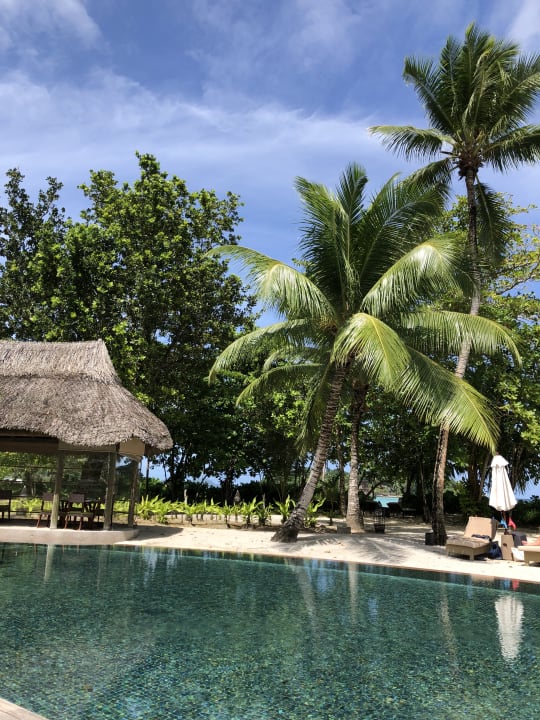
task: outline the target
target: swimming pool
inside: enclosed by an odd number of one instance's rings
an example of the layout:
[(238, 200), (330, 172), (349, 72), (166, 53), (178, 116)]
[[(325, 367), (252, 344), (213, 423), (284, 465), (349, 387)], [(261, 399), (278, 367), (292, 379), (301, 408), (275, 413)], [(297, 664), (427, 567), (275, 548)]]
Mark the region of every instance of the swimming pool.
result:
[(440, 576), (361, 565), (143, 548), (52, 547), (24, 545), (0, 545), (0, 660), (1, 696), (54, 720), (188, 720), (205, 717), (214, 720), (310, 720), (391, 719), (416, 720), (502, 717), (508, 713), (521, 720), (536, 719), (540, 702), (540, 587), (521, 583), (517, 592), (504, 582), (478, 582), (461, 575)]

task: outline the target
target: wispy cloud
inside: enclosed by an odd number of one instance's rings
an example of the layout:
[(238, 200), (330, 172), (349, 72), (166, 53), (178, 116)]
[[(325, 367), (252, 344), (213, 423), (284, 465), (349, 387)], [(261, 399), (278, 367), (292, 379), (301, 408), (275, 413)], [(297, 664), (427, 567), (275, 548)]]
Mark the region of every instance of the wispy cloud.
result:
[(508, 30), (508, 36), (512, 39), (518, 41), (524, 50), (538, 52), (540, 36), (540, 3), (536, 0), (522, 0), (518, 5), (514, 18)]
[(65, 183), (65, 203), (71, 215), (77, 214), (84, 199), (75, 186), (86, 180), (90, 169), (110, 169), (123, 181), (132, 181), (137, 173), (135, 150), (156, 154), (165, 170), (185, 178), (191, 188), (213, 187), (221, 194), (229, 190), (240, 194), (246, 205), (247, 226), (257, 226), (260, 234), (264, 223), (291, 228), (296, 217), (297, 203), (293, 183), (298, 174), (333, 186), (346, 164), (353, 159), (365, 165), (369, 173), (393, 172), (395, 162), (366, 131), (370, 119), (351, 115), (312, 115), (274, 103), (250, 108), (230, 108), (198, 102), (187, 102), (173, 95), (157, 94), (127, 78), (104, 72), (96, 73), (83, 85), (77, 87), (63, 83), (42, 85), (19, 71), (0, 81), (0, 104), (5, 108), (0, 146), (4, 169), (17, 165), (26, 176), (32, 190), (43, 185), (45, 176), (54, 175)]
[(240, 101), (244, 93), (256, 98), (276, 96), (286, 97), (289, 92), (291, 101), (302, 105), (307, 85), (322, 87), (338, 74), (348, 69), (358, 51), (360, 37), (374, 18), (378, 23), (378, 15), (371, 3), (366, 3), (360, 12), (351, 0), (326, 0), (320, 3), (309, 0), (289, 0), (282, 2), (228, 0), (221, 3), (208, 0), (194, 0), (192, 8), (202, 39), (190, 53), (204, 69), (206, 77), (204, 84), (205, 96), (208, 100), (218, 99), (222, 102), (228, 97), (232, 103)]
[(327, 0), (321, 3), (315, 3), (310, 0), (298, 0), (291, 4), (294, 8), (294, 16), (288, 39), (288, 45), (293, 56), (307, 69), (330, 62), (335, 66), (345, 67), (353, 58), (362, 28), (362, 15), (369, 15), (369, 4), (364, 5), (366, 9), (362, 12), (345, 0)]
[(35, 0), (0, 0), (0, 16), (2, 20), (2, 41), (4, 49), (21, 43), (25, 46), (35, 33), (42, 33), (53, 36), (57, 34), (71, 34), (80, 42), (90, 44), (94, 43), (100, 34), (98, 26), (90, 16), (82, 0), (49, 0), (45, 1)]

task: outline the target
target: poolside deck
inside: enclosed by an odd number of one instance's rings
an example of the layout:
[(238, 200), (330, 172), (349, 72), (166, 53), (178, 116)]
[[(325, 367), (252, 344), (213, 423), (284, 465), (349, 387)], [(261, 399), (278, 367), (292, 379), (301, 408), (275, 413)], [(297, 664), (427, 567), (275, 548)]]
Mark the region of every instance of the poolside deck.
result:
[(0, 720), (46, 720), (43, 716), (39, 715), (0, 698)]
[(52, 529), (45, 527), (36, 528), (36, 520), (26, 520), (11, 519), (13, 520), (0, 522), (0, 543), (23, 543), (61, 545), (109, 545), (134, 539), (139, 533), (139, 528), (130, 528), (126, 526), (116, 525), (110, 530), (96, 530)]

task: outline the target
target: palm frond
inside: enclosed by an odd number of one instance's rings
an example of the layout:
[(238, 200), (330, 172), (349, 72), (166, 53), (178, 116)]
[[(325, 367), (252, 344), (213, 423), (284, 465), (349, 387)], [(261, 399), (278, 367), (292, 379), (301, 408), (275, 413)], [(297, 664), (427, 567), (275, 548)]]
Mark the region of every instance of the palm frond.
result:
[(536, 54), (531, 56), (513, 57), (510, 63), (506, 63), (505, 72), (499, 74), (494, 80), (494, 100), (497, 104), (497, 113), (491, 118), (492, 128), (492, 135), (495, 137), (517, 129), (526, 122), (534, 110), (540, 89), (540, 56)]
[(519, 167), (522, 163), (531, 164), (537, 162), (540, 158), (540, 125), (526, 125), (515, 129), (502, 136), (495, 139), (485, 147), (483, 155), (486, 164), (501, 172), (505, 171), (510, 167)]
[(454, 168), (454, 159), (449, 156), (447, 158), (432, 162), (423, 167), (416, 170), (411, 174), (410, 178), (426, 185), (437, 185), (448, 195), (452, 177), (452, 172)]
[(500, 265), (505, 247), (510, 241), (514, 226), (508, 215), (507, 205), (500, 193), (496, 193), (483, 183), (476, 183), (475, 188), (477, 211), (477, 222), (478, 242), (483, 254), (492, 266)]
[(368, 181), (365, 169), (356, 163), (352, 163), (347, 166), (345, 171), (340, 178), (336, 194), (336, 197), (341, 207), (348, 218), (351, 225), (354, 225), (359, 219), (363, 210), (363, 196), (365, 187)]
[[(519, 350), (510, 332), (497, 323), (484, 317), (449, 311), (435, 310), (423, 307), (413, 312), (403, 315), (399, 320), (399, 327), (412, 333), (416, 340), (414, 344), (415, 348), (424, 352), (450, 353), (457, 354), (464, 343), (469, 343), (472, 353), (479, 354), (494, 355), (503, 352), (509, 353), (517, 366), (521, 363)], [(408, 340), (413, 336), (409, 335)]]
[(370, 127), (369, 131), (373, 134), (381, 136), (383, 145), (390, 150), (402, 155), (407, 159), (435, 158), (439, 155), (446, 144), (453, 144), (453, 139), (435, 129), (421, 129), (410, 126), (386, 126), (380, 125)]
[(287, 364), (277, 366), (263, 373), (248, 383), (237, 398), (237, 404), (239, 405), (250, 399), (255, 399), (278, 391), (282, 391), (292, 387), (298, 387), (312, 382), (315, 375), (319, 372), (318, 368), (310, 364)]
[(208, 378), (210, 382), (215, 381), (217, 374), (254, 361), (269, 354), (279, 352), (282, 348), (305, 347), (305, 323), (301, 321), (282, 321), (268, 326), (256, 329), (239, 337), (225, 348), (216, 359), (209, 373)]
[(406, 82), (412, 84), (417, 95), (424, 106), (428, 119), (432, 126), (431, 130), (444, 136), (448, 134), (448, 130), (452, 127), (452, 117), (455, 106), (455, 98), (449, 96), (446, 86), (446, 74), (429, 59), (405, 58), (403, 76)]
[(447, 426), (453, 432), (463, 435), (476, 444), (487, 447), (493, 452), (495, 448), (498, 435), (498, 424), (488, 401), (480, 393), (467, 383), (422, 354), (418, 353), (413, 349), (409, 349), (411, 362), (393, 388), (386, 387), (419, 417), (432, 425)]
[(408, 252), (402, 255), (379, 279), (365, 296), (362, 305), (362, 309), (379, 317), (383, 317), (396, 310), (410, 307), (421, 298), (436, 296), (453, 289), (459, 293), (467, 286), (467, 278), (461, 271), (461, 248), (451, 235), (435, 236), (435, 237), (414, 247)]
[(319, 376), (312, 376), (312, 380), (308, 387), (302, 415), (303, 420), (298, 430), (297, 445), (299, 451), (306, 452), (310, 450), (314, 447), (328, 399), (332, 380), (335, 369), (331, 363), (326, 363), (319, 366)]
[(341, 329), (336, 338), (332, 352), (332, 361), (339, 365), (348, 365), (353, 359), (361, 368), (370, 382), (386, 385), (392, 384), (409, 362), (407, 348), (396, 332), (382, 321), (366, 313), (355, 313)]
[(209, 255), (226, 256), (240, 263), (241, 269), (246, 271), (249, 282), (253, 284), (254, 291), (258, 299), (268, 308), (272, 308), (280, 314), (293, 319), (309, 313), (312, 317), (325, 318), (331, 324), (333, 313), (332, 306), (321, 291), (305, 274), (290, 266), (254, 250), (245, 247), (234, 245), (227, 245), (214, 248), (208, 252)]
[(357, 283), (353, 259), (355, 229), (363, 213), (363, 193), (367, 180), (364, 169), (354, 163), (349, 165), (341, 177), (337, 193), (332, 193), (325, 187), (302, 178), (296, 178), (296, 187), (303, 201), (304, 219), (302, 226), (302, 238), (300, 245), (303, 254), (302, 259), (306, 267), (306, 274), (322, 291), (336, 309), (342, 308), (349, 290)]
[(444, 206), (445, 191), (441, 185), (430, 185), (408, 178), (400, 182), (388, 181), (379, 191), (364, 214), (358, 232), (361, 243), (361, 252), (357, 253), (358, 277), (359, 283), (357, 295), (359, 302), (394, 264), (400, 258), (424, 239), (434, 233), (435, 226)]

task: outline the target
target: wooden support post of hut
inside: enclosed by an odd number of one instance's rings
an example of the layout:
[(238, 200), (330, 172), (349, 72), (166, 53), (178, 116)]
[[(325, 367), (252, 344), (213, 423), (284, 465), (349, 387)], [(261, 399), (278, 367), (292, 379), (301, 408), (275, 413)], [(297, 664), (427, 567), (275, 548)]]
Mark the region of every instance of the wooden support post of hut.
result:
[[(78, 454), (109, 453), (109, 469), (104, 517), (104, 529), (111, 529), (116, 485), (115, 473), (118, 456), (127, 455), (137, 466), (144, 455), (151, 456), (172, 447), (172, 440), (164, 423), (122, 386), (102, 340), (71, 343), (24, 342), (5, 340), (0, 342), (0, 395), (2, 399), (2, 413), (0, 417), (0, 451), (20, 452), (57, 456), (57, 469), (54, 481), (51, 527), (57, 526), (67, 456)], [(135, 500), (137, 496), (138, 473), (133, 475), (129, 494), (128, 522), (133, 524)]]
[(105, 500), (104, 517), (103, 530), (112, 530), (112, 524), (114, 505), (116, 478), (116, 467), (117, 451), (109, 453), (109, 459), (107, 481), (107, 486)]
[(135, 509), (139, 494), (140, 463), (133, 463), (133, 469), (131, 481), (128, 515), (128, 527), (133, 527), (135, 520)]

